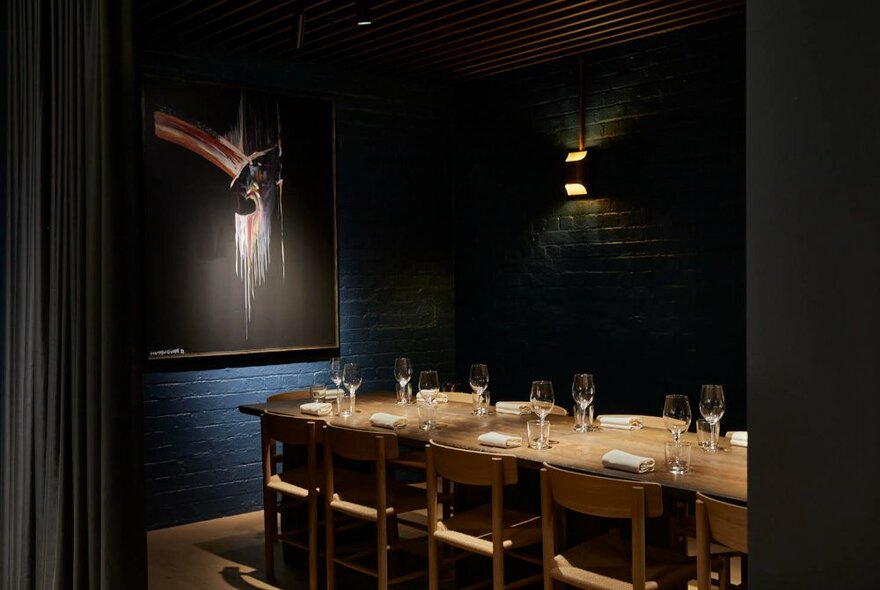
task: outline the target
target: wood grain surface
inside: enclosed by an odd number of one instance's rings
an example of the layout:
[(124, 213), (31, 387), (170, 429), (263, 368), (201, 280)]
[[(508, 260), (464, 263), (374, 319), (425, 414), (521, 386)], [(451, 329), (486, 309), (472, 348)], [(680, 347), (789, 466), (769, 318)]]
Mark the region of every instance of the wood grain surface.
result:
[[(574, 419), (570, 416), (550, 416), (552, 448), (537, 451), (526, 446), (526, 421), (536, 419), (534, 415), (520, 416), (494, 413), (494, 406), (486, 416), (473, 416), (471, 404), (452, 402), (438, 404), (437, 419), (440, 428), (429, 431), (419, 429), (416, 405), (398, 406), (392, 393), (374, 393), (357, 396), (355, 415), (344, 417), (332, 415), (320, 419), (357, 428), (387, 431), (370, 425), (370, 416), (376, 412), (385, 412), (407, 417), (407, 425), (396, 430), (402, 444), (426, 443), (430, 438), (444, 444), (468, 449), (517, 455), (522, 467), (538, 468), (544, 462), (560, 467), (618, 478), (656, 482), (671, 489), (689, 492), (697, 491), (743, 503), (747, 501), (747, 448), (731, 447), (727, 439), (719, 440), (722, 451), (714, 453), (705, 452), (699, 447), (694, 433), (684, 433), (681, 440), (691, 443), (691, 465), (688, 473), (676, 475), (666, 471), (664, 464), (664, 442), (672, 440), (669, 432), (655, 425), (657, 421), (646, 421), (651, 425), (635, 431), (605, 429), (584, 433), (573, 431)], [(641, 456), (654, 457), (656, 464), (654, 471), (644, 474), (636, 474), (605, 468), (601, 461), (602, 455), (613, 448)], [(260, 416), (266, 410), (283, 414), (302, 415), (298, 406), (310, 400), (289, 400), (239, 406), (243, 413)], [(479, 435), (490, 431), (522, 437), (524, 442), (520, 447), (503, 449), (481, 445), (477, 439)]]

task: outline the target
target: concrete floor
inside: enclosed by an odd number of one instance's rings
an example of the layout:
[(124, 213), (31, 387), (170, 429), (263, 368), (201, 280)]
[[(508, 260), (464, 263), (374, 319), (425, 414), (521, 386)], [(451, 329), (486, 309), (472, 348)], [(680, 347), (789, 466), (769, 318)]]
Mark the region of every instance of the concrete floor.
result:
[[(295, 551), (296, 560), (291, 564), (284, 564), (280, 547), (276, 546), (276, 582), (272, 584), (266, 581), (263, 565), (263, 532), (262, 511), (243, 514), (148, 532), (148, 577), (150, 590), (223, 590), (278, 589), (297, 590), (307, 588), (307, 565), (304, 552)], [(375, 582), (370, 578), (340, 567), (337, 570), (337, 586), (342, 589), (361, 588), (375, 588)], [(399, 590), (414, 590), (428, 587), (425, 579), (395, 586)], [(739, 565), (735, 559), (732, 569), (734, 583), (739, 580)], [(324, 581), (322, 577), (318, 582), (322, 588)], [(695, 589), (695, 582), (688, 587)]]

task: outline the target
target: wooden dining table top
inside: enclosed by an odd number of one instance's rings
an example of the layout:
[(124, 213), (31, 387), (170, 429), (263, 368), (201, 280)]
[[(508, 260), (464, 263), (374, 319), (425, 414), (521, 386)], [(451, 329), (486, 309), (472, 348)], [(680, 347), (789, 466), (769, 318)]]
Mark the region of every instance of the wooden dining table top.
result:
[[(393, 393), (370, 393), (356, 396), (356, 413), (346, 417), (334, 415), (307, 417), (365, 430), (388, 431), (371, 425), (370, 418), (374, 412), (384, 412), (406, 417), (406, 426), (395, 430), (402, 444), (423, 444), (432, 439), (439, 443), (466, 449), (515, 455), (523, 466), (538, 468), (544, 462), (555, 466), (604, 476), (659, 483), (668, 488), (688, 492), (697, 491), (742, 503), (747, 502), (747, 448), (732, 447), (727, 439), (720, 439), (721, 452), (708, 453), (698, 446), (695, 433), (682, 433), (682, 441), (691, 443), (691, 460), (689, 472), (675, 475), (665, 470), (664, 443), (671, 440), (671, 435), (657, 418), (644, 418), (645, 425), (640, 430), (621, 430), (606, 428), (582, 433), (574, 431), (573, 416), (549, 415), (551, 448), (539, 450), (526, 446), (526, 421), (536, 419), (533, 414), (519, 416), (495, 412), (494, 406), (490, 406), (490, 414), (483, 416), (472, 415), (472, 404), (451, 401), (437, 404), (438, 428), (428, 431), (420, 429), (416, 404), (398, 405)], [(650, 473), (638, 474), (604, 467), (601, 458), (608, 450), (618, 449), (632, 454), (655, 459), (655, 468)], [(239, 405), (240, 412), (257, 416), (266, 411), (287, 415), (304, 416), (299, 406), (312, 400), (304, 399)], [(506, 449), (481, 445), (477, 436), (490, 431), (522, 437), (522, 446)]]

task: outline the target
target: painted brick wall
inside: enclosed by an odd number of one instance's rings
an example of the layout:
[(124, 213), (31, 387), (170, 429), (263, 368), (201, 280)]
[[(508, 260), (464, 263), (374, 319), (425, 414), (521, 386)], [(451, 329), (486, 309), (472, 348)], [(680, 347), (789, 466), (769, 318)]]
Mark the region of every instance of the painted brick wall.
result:
[(740, 17), (588, 53), (583, 66), (588, 147), (594, 163), (591, 177), (593, 200), (566, 201), (562, 187), (564, 154), (578, 147), (577, 58), (546, 64), (469, 84), (458, 94), (460, 143), (456, 185), (456, 271), (457, 373), (465, 379), (470, 362), (488, 362), (494, 398), (526, 399), (532, 379), (552, 378), (560, 402), (569, 407), (572, 373), (593, 372), (597, 381), (597, 411), (660, 414), (665, 393), (688, 392), (696, 415), (700, 383), (723, 383), (730, 406), (722, 429), (744, 427), (746, 411), (745, 374), (744, 22)]
[[(143, 53), (140, 60), (143, 72), (334, 96), (336, 100), (338, 236), (341, 354), (364, 367), (364, 383), (358, 394), (393, 388), (392, 369), (394, 357), (404, 352), (412, 357), (416, 369), (437, 368), (443, 376), (453, 374), (454, 354), (453, 252), (443, 244), (424, 237), (441, 234), (451, 224), (451, 189), (445, 148), (448, 120), (442, 91), (319, 68), (280, 66), (276, 64), (169, 51)], [(309, 386), (316, 371), (327, 368), (326, 361), (294, 364), (151, 373), (144, 378), (146, 520), (150, 529), (261, 508), (258, 420), (238, 413), (238, 404), (261, 402), (271, 393)]]

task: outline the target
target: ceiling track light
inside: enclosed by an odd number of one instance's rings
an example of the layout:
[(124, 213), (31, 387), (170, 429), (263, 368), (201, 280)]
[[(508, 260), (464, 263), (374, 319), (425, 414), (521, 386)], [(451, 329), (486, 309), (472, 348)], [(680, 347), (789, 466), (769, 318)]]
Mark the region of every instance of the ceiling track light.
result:
[(295, 45), (296, 49), (302, 49), (304, 46), (305, 29), (306, 17), (304, 12), (299, 12), (296, 14), (295, 41)]
[(369, 0), (355, 0), (357, 21), (357, 25), (369, 25), (372, 23)]

